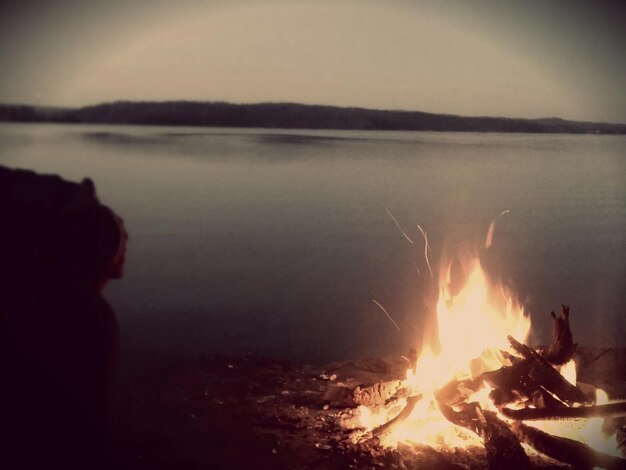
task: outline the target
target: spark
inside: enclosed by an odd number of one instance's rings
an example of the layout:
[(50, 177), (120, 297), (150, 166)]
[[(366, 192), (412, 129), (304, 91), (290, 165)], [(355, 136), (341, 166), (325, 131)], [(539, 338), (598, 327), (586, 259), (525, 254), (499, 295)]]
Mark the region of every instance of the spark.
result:
[(430, 250), (429, 244), (428, 242), (427, 233), (423, 230), (419, 224), (418, 223), (417, 227), (421, 233), (424, 239), (425, 244), (424, 247), (424, 253), (425, 259), (432, 279), (433, 276), (434, 278), (433, 274), (429, 260), (428, 253)]
[(377, 300), (373, 299), (372, 300), (385, 314), (388, 318), (393, 324), (399, 333), (401, 331), (400, 327), (398, 325), (389, 314), (387, 311)]
[(487, 249), (491, 247), (492, 246), (493, 236), (493, 232), (494, 234), (496, 220), (503, 215), (508, 213), (511, 211), (507, 209), (503, 211), (497, 216), (493, 219), (489, 226), (486, 239), (485, 242), (485, 248)]
[(388, 208), (385, 208), (386, 211), (405, 238), (412, 244), (414, 243), (413, 241), (406, 233), (402, 228), (395, 217), (393, 215)]

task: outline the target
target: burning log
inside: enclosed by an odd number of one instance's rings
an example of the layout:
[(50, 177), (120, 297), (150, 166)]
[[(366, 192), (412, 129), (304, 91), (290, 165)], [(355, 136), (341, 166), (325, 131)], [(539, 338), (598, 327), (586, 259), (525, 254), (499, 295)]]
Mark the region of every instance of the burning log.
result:
[(404, 389), (405, 384), (402, 379), (406, 373), (406, 360), (400, 357), (383, 359), (365, 359), (357, 361), (348, 361), (337, 364), (320, 378), (328, 381), (326, 391), (323, 399), (334, 407), (354, 407), (361, 406), (374, 407), (384, 405), (389, 399), (411, 396), (415, 392)]
[(563, 407), (555, 409), (546, 408), (542, 409), (534, 408), (516, 409), (512, 409), (504, 407), (500, 409), (501, 413), (508, 418), (521, 421), (526, 420), (550, 420), (580, 418), (605, 417), (622, 417), (626, 416), (626, 402), (621, 402), (604, 405), (598, 405), (578, 407)]
[(448, 406), (455, 406), (467, 401), (471, 395), (478, 391), (483, 385), (483, 380), (482, 375), (474, 379), (452, 380), (436, 392), (436, 398), (438, 402), (443, 403)]
[(505, 366), (493, 371), (489, 371), (484, 373), (479, 377), (492, 387), (490, 397), (496, 406), (500, 407), (513, 402), (520, 402), (526, 400), (531, 401), (534, 406), (538, 408), (556, 408), (566, 406), (563, 402), (555, 398), (539, 383), (529, 376), (534, 360), (524, 359), (516, 362), (511, 366)]
[(486, 372), (481, 375), (482, 379), (490, 385), (493, 389), (490, 395), (497, 407), (512, 402), (520, 401), (520, 393), (528, 398), (532, 397), (534, 392), (538, 390), (540, 386), (528, 377), (531, 365), (530, 361), (522, 360), (510, 366), (505, 366), (493, 371)]
[(372, 430), (372, 436), (377, 437), (390, 432), (398, 426), (403, 422), (410, 416), (414, 409), (417, 403), (423, 396), (420, 395), (407, 398), (406, 406), (403, 409), (398, 415), (386, 423)]
[(577, 403), (581, 404), (590, 403), (588, 399), (583, 392), (568, 382), (559, 372), (554, 369), (548, 361), (531, 348), (519, 342), (509, 335), (508, 338), (512, 348), (523, 356), (527, 360), (531, 362), (530, 368), (528, 376), (561, 400), (570, 404)]
[[(359, 441), (363, 440), (375, 446), (393, 439), (377, 439), (392, 432), (412, 415), (419, 400), (430, 399), (432, 393), (441, 413), (450, 423), (467, 429), (479, 436), (485, 448), (490, 469), (529, 468), (531, 463), (522, 446), (525, 442), (548, 456), (575, 467), (625, 468), (626, 460), (615, 458), (597, 451), (585, 444), (569, 439), (553, 436), (523, 424), (524, 420), (561, 419), (626, 416), (626, 402), (603, 405), (594, 405), (594, 387), (579, 388), (567, 381), (556, 366), (569, 362), (576, 348), (569, 325), (569, 308), (563, 305), (558, 316), (553, 313), (553, 344), (542, 350), (537, 350), (519, 342), (511, 336), (507, 337), (514, 354), (473, 342), (474, 336), (463, 337), (470, 351), (483, 351), (476, 357), (470, 358), (466, 367), (462, 365), (466, 358), (444, 357), (440, 363), (436, 355), (425, 354), (422, 362), (417, 362), (414, 356), (406, 360), (412, 371), (405, 380), (395, 379), (393, 386), (379, 387), (380, 381), (366, 388), (355, 387), (350, 394), (351, 403), (381, 406), (402, 396), (409, 397), (403, 409), (385, 424), (375, 427), (368, 423), (380, 423), (380, 415), (376, 414), (374, 421), (365, 412), (355, 434)], [(444, 433), (430, 435), (430, 419), (437, 420), (437, 416), (432, 416), (432, 403), (428, 402), (423, 415), (425, 433), (415, 433), (430, 442), (447, 442)], [(489, 397), (498, 408), (500, 414), (482, 409), (480, 404), (472, 401), (486, 383), (491, 387)], [(472, 378), (451, 380), (443, 387), (433, 390), (429, 374), (439, 381), (439, 366), (452, 372), (450, 377), (471, 376)], [(485, 330), (485, 339), (492, 335), (491, 327), (479, 318), (468, 323), (464, 331)], [(443, 335), (450, 343), (439, 347), (456, 347), (460, 342), (455, 335)], [(425, 379), (425, 384), (416, 384), (412, 379), (419, 379), (423, 374)], [(511, 403), (527, 408), (515, 409), (505, 406)], [(447, 301), (446, 308), (457, 309), (453, 302)], [(461, 302), (458, 310), (463, 311), (468, 307)], [(515, 327), (515, 331), (524, 334), (524, 328)], [(460, 329), (455, 322), (449, 322), (455, 330)], [(468, 312), (481, 311), (472, 305)], [(508, 420), (514, 420), (514, 430)], [(493, 364), (500, 368), (492, 371)], [(526, 319), (520, 315), (518, 322)]]
[(479, 407), (477, 412), (484, 422), (481, 436), (485, 445), (486, 450), (491, 469), (502, 468), (502, 469), (519, 468), (527, 468), (529, 461), (528, 457), (508, 425), (497, 417), (495, 413), (488, 411), (481, 413)]
[(498, 418), (495, 413), (481, 410), (480, 406), (476, 403), (471, 403), (464, 405), (460, 412), (442, 403), (439, 403), (440, 410), (445, 418), (452, 423), (466, 428), (479, 435), (482, 439), (486, 450), (490, 469), (530, 468), (530, 462), (519, 441), (507, 424)]
[(344, 383), (342, 382), (329, 384), (323, 397), (331, 406), (338, 407), (347, 407), (366, 406), (371, 407), (383, 405), (391, 398), (400, 398), (408, 392), (403, 388), (401, 380), (391, 380), (389, 381), (383, 381), (369, 385), (355, 385), (354, 382)]
[(542, 453), (561, 462), (569, 464), (576, 468), (581, 468), (590, 469), (598, 467), (610, 470), (626, 469), (626, 460), (621, 458), (615, 457), (596, 451), (586, 444), (570, 439), (554, 436), (535, 428), (517, 422), (512, 425), (512, 430), (520, 441), (525, 443)]
[(552, 310), (551, 315), (553, 319), (552, 344), (540, 353), (550, 364), (561, 365), (567, 363), (572, 357), (576, 349), (576, 344), (574, 343), (569, 323), (569, 307), (562, 304), (561, 311), (558, 316)]

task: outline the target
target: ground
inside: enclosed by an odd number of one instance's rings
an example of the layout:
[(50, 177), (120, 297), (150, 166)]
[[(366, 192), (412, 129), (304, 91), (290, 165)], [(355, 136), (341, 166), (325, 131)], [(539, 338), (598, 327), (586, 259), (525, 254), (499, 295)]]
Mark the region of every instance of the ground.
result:
[[(351, 412), (340, 400), (332, 401), (326, 391), (338, 382), (361, 373), (365, 381), (375, 374), (388, 379), (396, 374), (394, 364), (401, 364), (402, 358), (371, 359), (318, 366), (292, 364), (250, 355), (215, 355), (190, 362), (177, 363), (158, 374), (159, 379), (145, 382), (129, 395), (119, 411), (116, 450), (119, 467), (139, 469), (145, 468), (192, 469), (288, 468), (293, 469), (396, 468), (400, 469), (463, 468), (486, 468), (487, 463), (484, 451), (479, 449), (438, 452), (427, 446), (402, 445), (392, 451), (381, 448), (375, 440), (360, 445), (350, 440), (350, 432), (339, 425)], [(582, 348), (578, 354), (579, 380), (605, 388), (612, 398), (626, 397), (626, 350)], [(532, 460), (537, 468), (563, 468), (559, 463), (536, 457)]]

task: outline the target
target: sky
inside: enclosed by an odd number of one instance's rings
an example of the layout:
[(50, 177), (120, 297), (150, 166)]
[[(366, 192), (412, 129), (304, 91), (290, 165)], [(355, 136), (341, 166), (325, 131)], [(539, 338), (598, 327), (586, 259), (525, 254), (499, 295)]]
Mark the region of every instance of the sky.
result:
[(180, 0), (175, 2), (162, 0), (4, 0), (0, 7), (0, 103), (78, 106), (121, 100), (179, 100), (226, 101), (238, 103), (285, 102), (407, 110), (466, 115), (535, 118), (548, 117), (626, 123), (626, 2), (619, 0), (391, 0), (384, 1)]

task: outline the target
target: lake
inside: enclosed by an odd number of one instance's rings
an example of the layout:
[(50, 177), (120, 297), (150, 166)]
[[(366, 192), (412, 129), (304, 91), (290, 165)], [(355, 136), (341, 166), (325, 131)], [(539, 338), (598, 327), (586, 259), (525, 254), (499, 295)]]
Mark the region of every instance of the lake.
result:
[[(490, 274), (514, 290), (532, 317), (534, 343), (550, 340), (550, 312), (564, 303), (571, 306), (573, 335), (578, 343), (594, 346), (626, 346), (626, 136), (443, 133), (417, 132), (270, 130), (129, 126), (2, 124), (0, 128), (0, 165), (58, 174), (73, 181), (88, 176), (95, 181), (101, 200), (125, 218), (130, 236), (125, 279), (112, 283), (105, 292), (118, 317), (122, 333), (122, 352), (127, 358), (174, 359), (215, 352), (248, 351), (296, 361), (318, 362), (365, 356), (402, 353), (419, 342), (432, 314), (432, 284), (423, 255), (424, 247), (417, 223), (428, 233), (434, 269), (443, 253), (455, 253), (459, 246), (481, 247), (490, 221), (505, 209), (511, 211), (498, 219), (492, 249), (483, 255)], [(379, 301), (400, 326), (400, 333), (371, 299)], [(414, 243), (409, 243), (386, 211), (390, 211)]]

